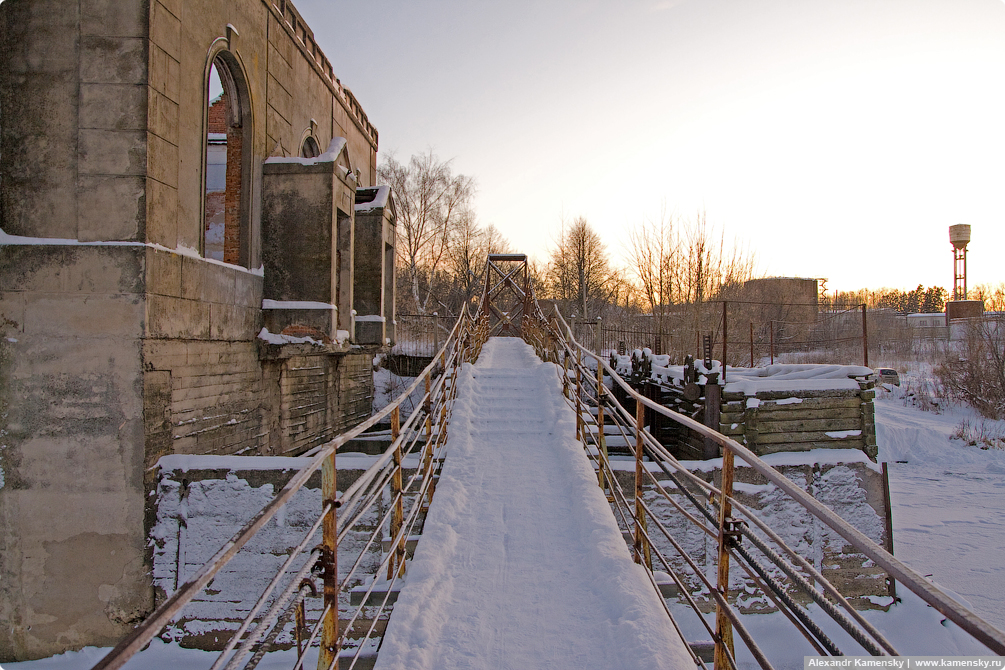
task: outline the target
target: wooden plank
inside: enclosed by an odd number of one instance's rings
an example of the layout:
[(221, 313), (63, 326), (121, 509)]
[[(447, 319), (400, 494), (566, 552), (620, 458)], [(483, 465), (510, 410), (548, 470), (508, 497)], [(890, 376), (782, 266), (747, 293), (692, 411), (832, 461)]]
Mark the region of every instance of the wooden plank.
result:
[(762, 407), (758, 412), (758, 421), (823, 419), (836, 418), (857, 418), (862, 416), (861, 406), (851, 407), (792, 409), (777, 408), (766, 410)]
[[(800, 402), (780, 402), (796, 396), (788, 395), (772, 400), (758, 399), (760, 400), (758, 409), (762, 411), (769, 410), (773, 411), (785, 408), (794, 409), (848, 408), (859, 407), (863, 402), (858, 393), (847, 392), (852, 395), (819, 398), (815, 397), (802, 398)], [(746, 410), (746, 402), (731, 402), (724, 404), (724, 411), (732, 412)]]
[(863, 426), (860, 415), (852, 418), (814, 419), (779, 421), (770, 421), (758, 420), (756, 428), (762, 438), (767, 434), (783, 433), (787, 434), (803, 432), (826, 432), (856, 430), (862, 430)]
[(758, 445), (810, 442), (819, 443), (828, 448), (843, 448), (855, 441), (861, 444), (862, 440), (861, 436), (850, 436), (846, 438), (835, 438), (828, 436), (822, 431), (799, 432), (764, 434), (759, 434), (757, 440)]
[(862, 440), (858, 438), (847, 438), (842, 440), (812, 441), (805, 441), (784, 443), (768, 444), (757, 444), (754, 451), (759, 455), (763, 455), (771, 453), (784, 452), (809, 451), (815, 449), (863, 449), (864, 446)]
[[(766, 410), (762, 407), (756, 411), (757, 422), (770, 421), (791, 421), (821, 419), (858, 419), (863, 418), (863, 413), (859, 404), (854, 407), (847, 407), (816, 409), (784, 409), (780, 407), (775, 409)], [(742, 413), (730, 412), (721, 414), (720, 423), (724, 425), (735, 423), (742, 423), (746, 421), (749, 413)]]
[[(868, 399), (874, 397), (875, 392), (871, 390), (864, 391), (859, 389), (830, 389), (832, 390), (794, 391), (759, 391), (756, 396), (759, 400), (766, 401), (797, 397), (806, 399), (829, 398), (865, 397), (869, 394)], [(727, 401), (742, 401), (751, 396), (736, 392), (723, 393), (723, 399)]]

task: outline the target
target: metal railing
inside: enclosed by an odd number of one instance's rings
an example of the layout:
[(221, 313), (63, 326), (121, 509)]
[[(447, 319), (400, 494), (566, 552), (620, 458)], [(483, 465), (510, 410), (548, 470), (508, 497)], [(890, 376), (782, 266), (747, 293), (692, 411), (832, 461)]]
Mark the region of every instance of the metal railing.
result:
[[(633, 557), (645, 566), (654, 588), (659, 589), (654, 564), (666, 571), (715, 644), (715, 670), (737, 669), (733, 635), (734, 631), (760, 666), (766, 670), (773, 667), (729, 598), (730, 566), (740, 566), (750, 582), (781, 612), (820, 655), (842, 655), (842, 651), (793, 595), (811, 601), (836, 622), (867, 655), (898, 655), (892, 643), (860, 614), (821, 571), (784, 541), (781, 533), (737, 499), (734, 489), (734, 466), (737, 458), (897, 581), (998, 655), (1005, 653), (1005, 634), (947, 595), (742, 445), (684, 415), (678, 414), (637, 393), (598, 355), (578, 343), (558, 310), (551, 321), (536, 307), (525, 319), (524, 336), (543, 360), (557, 363), (567, 401), (577, 413), (576, 436), (582, 441), (597, 471), (598, 483), (606, 492), (621, 526), (631, 532)], [(656, 412), (716, 443), (723, 453), (719, 487), (692, 473), (651, 436), (644, 425), (647, 412)], [(653, 495), (716, 544), (716, 580), (711, 579), (668, 528), (669, 520), (654, 512)], [(634, 491), (626, 491), (619, 482), (608, 454), (605, 427), (633, 447), (635, 478)], [(705, 620), (681, 570), (683, 565), (714, 602), (716, 614), (715, 627)], [(615, 384), (625, 391), (628, 408), (618, 402), (612, 390)], [(671, 547), (679, 560), (658, 549), (657, 544)], [(649, 465), (657, 467), (666, 479), (657, 479)], [(682, 630), (668, 606), (666, 610), (678, 631)], [(692, 649), (696, 664), (704, 664)]]
[[(406, 543), (432, 499), (446, 439), (458, 368), (462, 362), (475, 360), (487, 336), (484, 319), (474, 319), (465, 311), (457, 320), (433, 360), (408, 388), (387, 406), (351, 430), (306, 453), (312, 461), (294, 474), (280, 492), (144, 621), (93, 667), (98, 670), (119, 668), (183, 613), (184, 609), (308, 481), (314, 472), (321, 470), (322, 501), (318, 516), (234, 631), (210, 670), (253, 669), (295, 618), (296, 661), (290, 664), (295, 670), (303, 667), (309, 648), (318, 647), (318, 670), (333, 670), (342, 654), (349, 669), (358, 663), (382, 616), (387, 614), (390, 595), (405, 569)], [(343, 492), (336, 491), (336, 453), (339, 447), (385, 419), (390, 419), (392, 442), (376, 461)], [(361, 570), (368, 550), (380, 545), (383, 529), (389, 529), (391, 549), (383, 553), (375, 575), (364, 575)], [(352, 583), (370, 581), (356, 608), (340, 612), (340, 594), (344, 601)], [(418, 406), (402, 420), (401, 405), (423, 383), (425, 392)], [(407, 481), (403, 474), (403, 459), (417, 453), (419, 466)], [(366, 537), (361, 551), (347, 551), (345, 542), (350, 533)], [(316, 620), (308, 621), (304, 604), (307, 599), (319, 600)], [(339, 574), (339, 557), (352, 561), (349, 570)], [(390, 505), (381, 510), (384, 491), (390, 493)], [(345, 622), (340, 632), (340, 615)]]

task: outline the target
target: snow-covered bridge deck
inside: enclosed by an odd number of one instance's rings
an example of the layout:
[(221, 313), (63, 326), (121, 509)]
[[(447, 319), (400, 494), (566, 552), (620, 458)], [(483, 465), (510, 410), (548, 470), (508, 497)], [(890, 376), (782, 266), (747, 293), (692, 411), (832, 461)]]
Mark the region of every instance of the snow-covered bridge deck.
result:
[(694, 663), (672, 625), (642, 567), (633, 562), (596, 476), (575, 436), (575, 413), (564, 401), (554, 365), (540, 362), (530, 345), (517, 338), (492, 338), (487, 342), (477, 363), (462, 370), (448, 440), (448, 454), (423, 532), (383, 641), (376, 668), (391, 668), (692, 668)]

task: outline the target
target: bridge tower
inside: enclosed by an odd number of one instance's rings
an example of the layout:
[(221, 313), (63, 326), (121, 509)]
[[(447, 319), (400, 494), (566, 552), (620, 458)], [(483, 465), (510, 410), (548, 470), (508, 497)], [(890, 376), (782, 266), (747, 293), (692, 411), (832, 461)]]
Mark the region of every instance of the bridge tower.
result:
[(531, 292), (527, 258), (526, 254), (489, 254), (486, 262), (485, 285), (479, 311), (489, 319), (489, 336), (522, 336), (522, 324), (523, 316), (530, 313), (532, 296)]

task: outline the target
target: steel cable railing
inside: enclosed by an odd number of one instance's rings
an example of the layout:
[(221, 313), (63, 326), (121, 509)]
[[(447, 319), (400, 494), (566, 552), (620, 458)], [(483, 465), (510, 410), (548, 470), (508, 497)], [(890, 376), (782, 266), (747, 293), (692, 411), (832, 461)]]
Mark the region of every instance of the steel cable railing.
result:
[[(995, 653), (1005, 653), (1005, 635), (950, 598), (740, 444), (686, 416), (678, 414), (637, 393), (600, 357), (578, 344), (559, 313), (549, 322), (535, 303), (533, 313), (524, 317), (524, 338), (533, 345), (542, 359), (558, 363), (565, 397), (577, 414), (577, 431), (597, 469), (599, 485), (605, 489), (623, 528), (634, 529), (633, 554), (652, 576), (652, 556), (662, 564), (691, 609), (695, 611), (716, 644), (716, 668), (733, 667), (730, 625), (743, 638), (761, 667), (771, 667), (728, 600), (729, 556), (743, 569), (754, 584), (785, 615), (818, 653), (841, 653), (808, 612), (788, 594), (789, 587), (805, 594), (861, 647), (871, 655), (897, 654), (896, 648), (806, 559), (793, 549), (768, 524), (734, 497), (732, 489), (732, 461), (737, 457), (869, 559)], [(717, 443), (723, 452), (722, 482), (718, 488), (686, 469), (642, 426), (645, 411), (656, 412)], [(643, 485), (670, 504), (686, 521), (717, 542), (722, 570), (714, 587), (643, 497)], [(716, 602), (717, 624), (715, 633), (704, 619), (683, 578), (671, 568), (672, 562), (654, 547), (647, 526), (655, 525)], [(634, 497), (622, 490), (608, 458), (605, 432), (613, 423), (625, 445), (635, 442), (636, 486)], [(641, 461), (646, 456), (665, 474), (686, 500), (679, 502)], [(635, 402), (635, 413), (625, 409), (610, 390), (618, 384), (630, 402)], [(687, 483), (702, 492), (700, 498), (688, 489)], [(742, 538), (748, 539), (752, 549), (740, 544)], [(691, 505), (695, 512), (686, 511), (682, 503)]]
[[(349, 653), (348, 667), (357, 665), (382, 616), (385, 620), (394, 583), (404, 572), (408, 537), (415, 532), (435, 490), (435, 483), (446, 445), (447, 426), (455, 397), (457, 370), (462, 362), (475, 360), (486, 337), (485, 317), (472, 318), (465, 309), (429, 365), (395, 400), (354, 428), (307, 453), (310, 463), (293, 474), (287, 484), (199, 569), (93, 668), (117, 669), (165, 629), (266, 524), (301, 490), (316, 471), (322, 471), (322, 500), (319, 516), (269, 581), (231, 635), (213, 665), (212, 670), (254, 669), (295, 618), (297, 657), (289, 666), (303, 668), (308, 649), (318, 648), (318, 668), (338, 667), (343, 648)], [(341, 446), (386, 418), (391, 420), (392, 443), (369, 468), (341, 492), (337, 491), (335, 454)], [(377, 568), (354, 611), (343, 611), (348, 621), (339, 631), (340, 600), (347, 600), (352, 584), (363, 580), (365, 557), (376, 551), (378, 534), (386, 532), (390, 543)], [(422, 402), (401, 422), (401, 406), (424, 383)], [(320, 599), (316, 621), (307, 622), (305, 600)], [(406, 481), (403, 475), (405, 458), (417, 458), (418, 465)], [(383, 599), (376, 607), (368, 603), (378, 583), (384, 591)], [(350, 569), (339, 575), (338, 558), (345, 553), (350, 559)], [(361, 639), (352, 636), (358, 634), (355, 624), (368, 618), (370, 623)], [(347, 541), (362, 532), (366, 540), (350, 549)], [(387, 493), (391, 502), (386, 509), (374, 510)], [(321, 531), (321, 543), (308, 551)], [(386, 569), (387, 580), (379, 580)]]

